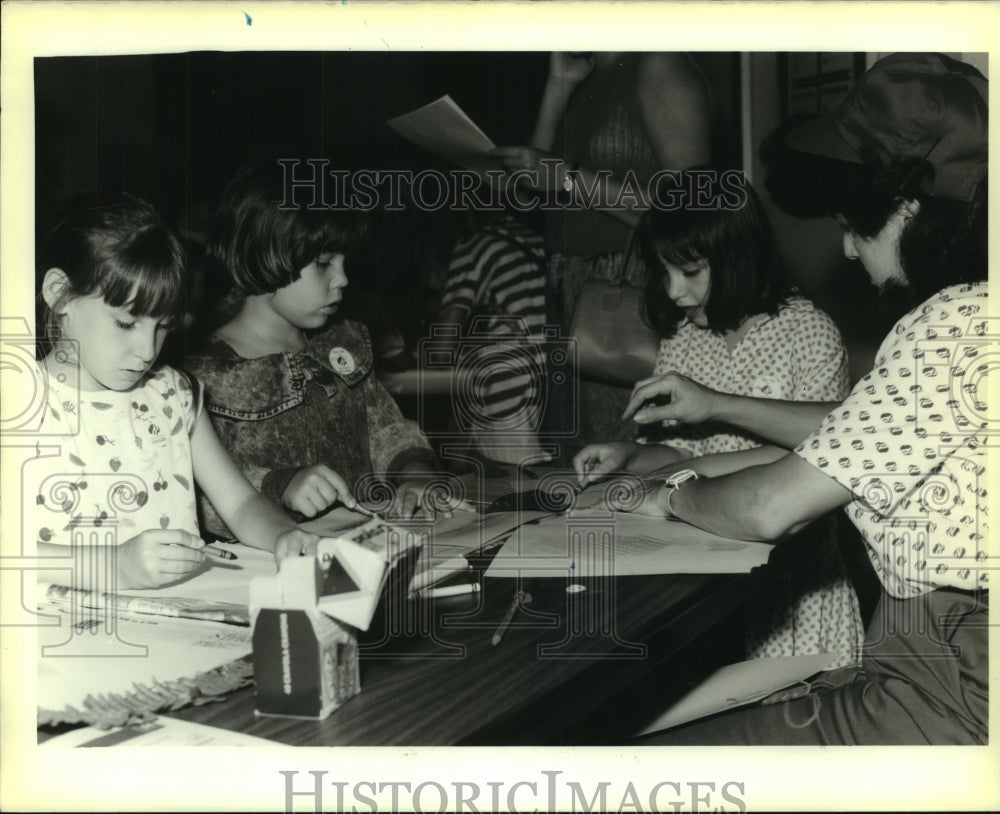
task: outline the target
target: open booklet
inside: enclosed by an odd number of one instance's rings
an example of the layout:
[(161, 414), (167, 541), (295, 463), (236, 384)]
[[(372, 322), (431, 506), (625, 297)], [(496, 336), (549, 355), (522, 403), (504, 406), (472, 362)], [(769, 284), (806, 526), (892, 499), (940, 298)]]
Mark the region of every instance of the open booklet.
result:
[(54, 584), (39, 583), (38, 588), (40, 600), (86, 608), (123, 613), (155, 615), (202, 620), (248, 626), (250, 622), (248, 610), (245, 605), (194, 598), (171, 596), (149, 597), (99, 591)]
[(498, 163), (487, 155), (495, 148), (494, 144), (449, 96), (445, 95), (439, 99), (411, 112), (389, 120), (387, 124), (407, 139), (437, 155), (468, 169), (480, 172), (500, 169)]

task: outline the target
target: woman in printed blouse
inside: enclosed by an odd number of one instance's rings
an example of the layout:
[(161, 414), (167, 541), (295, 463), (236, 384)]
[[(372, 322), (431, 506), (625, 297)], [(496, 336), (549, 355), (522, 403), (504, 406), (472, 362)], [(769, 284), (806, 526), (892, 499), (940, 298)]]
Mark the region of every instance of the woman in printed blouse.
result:
[[(340, 502), (350, 508), (358, 504), (353, 494), (366, 475), (388, 476), (396, 486), (394, 512), (408, 518), (421, 509), (430, 511), (427, 486), (434, 478), (436, 457), (416, 424), (404, 419), (393, 399), (372, 374), (372, 345), (365, 326), (336, 317), (346, 284), (345, 257), (364, 238), (364, 217), (355, 212), (285, 205), (285, 173), (301, 172), (300, 164), (261, 160), (243, 169), (225, 189), (208, 247), (207, 273), (228, 282), (238, 310), (188, 361), (188, 367), (205, 386), (207, 409), (222, 441), (249, 479), (267, 497), (301, 516), (314, 517)], [(216, 533), (226, 533), (211, 506), (202, 502), (207, 526)]]

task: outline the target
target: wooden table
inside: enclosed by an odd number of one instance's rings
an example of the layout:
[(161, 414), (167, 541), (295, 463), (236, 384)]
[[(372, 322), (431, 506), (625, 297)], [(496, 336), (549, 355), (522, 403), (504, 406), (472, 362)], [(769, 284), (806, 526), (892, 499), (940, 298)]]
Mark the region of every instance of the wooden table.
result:
[[(401, 590), (390, 593), (372, 628), (361, 639), (361, 692), (323, 721), (257, 717), (251, 687), (233, 694), (223, 702), (177, 711), (175, 717), (239, 731), (292, 745), (395, 745), (558, 744), (564, 733), (640, 678), (665, 667), (680, 649), (708, 631), (763, 586), (767, 569), (755, 569), (753, 574), (640, 576), (574, 581), (585, 589), (567, 592), (567, 578), (486, 578), (479, 593), (425, 600), (408, 599)], [(518, 612), (499, 645), (491, 645), (491, 637), (518, 588), (530, 593), (533, 601)]]

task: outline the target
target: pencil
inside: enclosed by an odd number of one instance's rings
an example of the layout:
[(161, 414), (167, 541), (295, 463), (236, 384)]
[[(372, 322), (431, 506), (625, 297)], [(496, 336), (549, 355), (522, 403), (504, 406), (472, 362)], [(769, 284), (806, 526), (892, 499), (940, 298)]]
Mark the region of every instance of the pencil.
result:
[(383, 516), (368, 508), (359, 503), (357, 503), (351, 510), (361, 514), (371, 519), (386, 520)]
[(492, 637), (491, 642), (492, 646), (497, 646), (502, 639), (512, 620), (515, 613), (522, 602), (526, 604), (531, 602), (531, 595), (522, 591), (518, 591)]
[(232, 552), (224, 549), (219, 548), (213, 545), (206, 545), (202, 550), (206, 553), (219, 558), (229, 560), (237, 560), (238, 556)]
[(477, 582), (440, 587), (429, 587), (412, 593), (412, 595), (418, 598), (428, 598), (447, 597), (479, 592), (481, 585)]

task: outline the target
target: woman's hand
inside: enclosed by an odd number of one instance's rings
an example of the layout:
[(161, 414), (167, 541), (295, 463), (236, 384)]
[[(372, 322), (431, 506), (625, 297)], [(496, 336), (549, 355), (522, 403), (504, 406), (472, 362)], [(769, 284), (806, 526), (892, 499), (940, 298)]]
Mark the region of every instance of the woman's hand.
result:
[(114, 549), (117, 556), (117, 565), (119, 584), (110, 589), (123, 588), (155, 588), (184, 579), (204, 561), (205, 556), (200, 550), (206, 544), (199, 537), (180, 529), (151, 529), (142, 532)]
[(287, 557), (294, 556), (315, 556), (318, 542), (321, 538), (316, 534), (295, 528), (282, 533), (275, 541), (274, 556), (276, 564), (280, 565), (281, 561)]
[(357, 502), (343, 478), (336, 472), (324, 464), (318, 464), (298, 470), (294, 475), (282, 494), (281, 501), (286, 508), (296, 511), (308, 518), (314, 517), (328, 508), (339, 500), (348, 508), (355, 508)]
[(578, 84), (592, 72), (595, 64), (592, 52), (552, 52), (550, 56), (549, 79), (574, 85)]
[(578, 482), (581, 487), (594, 482), (613, 472), (627, 470), (629, 465), (634, 459), (640, 445), (630, 442), (610, 442), (586, 445), (573, 459), (573, 465), (578, 477)]
[(647, 424), (665, 421), (671, 424), (700, 423), (715, 418), (724, 394), (706, 387), (679, 373), (670, 372), (656, 377), (647, 378), (636, 384), (622, 417), (626, 420), (631, 417), (637, 424)]
[(517, 177), (533, 189), (544, 190), (561, 188), (568, 166), (564, 160), (545, 151), (529, 145), (497, 147), (488, 154), (509, 173), (523, 173)]

